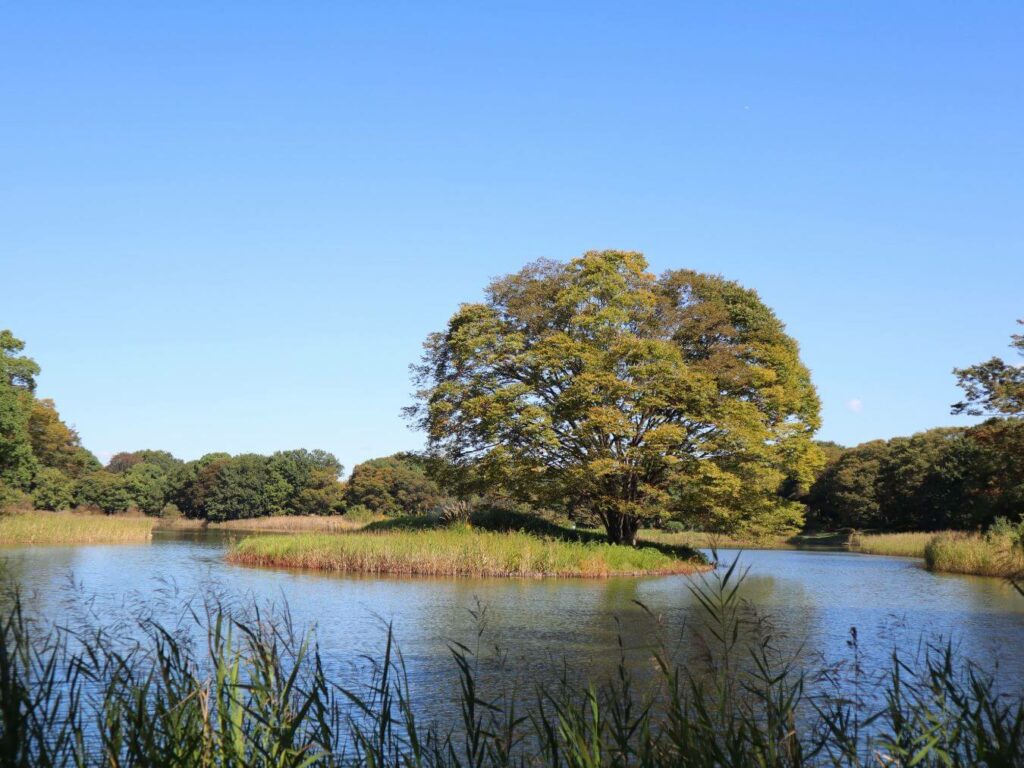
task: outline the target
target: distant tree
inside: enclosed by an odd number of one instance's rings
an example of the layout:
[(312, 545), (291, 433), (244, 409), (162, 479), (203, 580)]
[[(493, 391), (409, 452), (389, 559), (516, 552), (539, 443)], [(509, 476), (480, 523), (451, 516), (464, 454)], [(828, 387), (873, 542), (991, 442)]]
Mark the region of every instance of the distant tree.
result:
[(216, 452), (205, 455), (197, 460), (188, 462), (178, 467), (170, 476), (168, 497), (171, 503), (175, 504), (187, 518), (206, 518), (206, 503), (215, 483), (220, 467), (231, 459), (230, 453)]
[(24, 349), (24, 342), (14, 337), (8, 329), (0, 332), (0, 482), (13, 489), (28, 490), (39, 465), (33, 452), (29, 424), (35, 387), (35, 377), (39, 372), (39, 367), (32, 359), (18, 354)]
[(286, 513), (297, 515), (321, 515), (342, 513), (344, 507), (343, 484), (338, 480), (343, 468), (335, 456), (325, 451), (301, 449), (277, 452), (270, 457), (271, 470), (285, 480), (290, 488), (284, 505)]
[(138, 464), (145, 463), (158, 467), (166, 473), (171, 473), (184, 463), (167, 451), (146, 449), (130, 452), (122, 452), (114, 455), (107, 464), (107, 471), (118, 473), (124, 473)]
[(105, 469), (109, 472), (117, 474), (121, 474), (137, 464), (141, 463), (143, 459), (135, 452), (120, 452), (113, 455), (106, 465)]
[(389, 457), (374, 459), (361, 463), (355, 467), (346, 487), (345, 500), (349, 507), (363, 506), (375, 513), (392, 516), (406, 514), (421, 514), (439, 505), (444, 499), (436, 483), (427, 476), (421, 464), (400, 455)]
[(849, 449), (844, 446), (833, 441), (823, 441), (819, 440), (815, 442), (822, 454), (824, 461), (824, 466), (828, 466), (836, 461)]
[(71, 478), (76, 478), (88, 472), (95, 471), (101, 468), (100, 463), (92, 453), (82, 447), (78, 433), (62, 421), (53, 401), (49, 399), (36, 399), (32, 404), (28, 425), (33, 451), (39, 463), (46, 467), (57, 468)]
[(943, 471), (952, 467), (951, 458), (956, 447), (963, 438), (964, 430), (953, 428), (937, 428), (906, 437), (893, 438), (888, 444), (888, 450), (881, 464), (876, 482), (876, 496), (880, 505), (879, 526), (892, 529), (935, 530), (950, 526), (950, 502), (947, 498), (953, 488)]
[(134, 504), (131, 495), (122, 477), (104, 470), (100, 470), (85, 475), (78, 480), (75, 485), (75, 500), (78, 504), (94, 506), (109, 514), (126, 511)]
[(992, 419), (966, 430), (966, 441), (969, 460), (960, 462), (958, 479), (963, 485), (963, 496), (971, 502), (967, 508), (970, 517), (959, 522), (962, 527), (990, 526), (996, 518), (1001, 517), (1013, 522), (1024, 520), (1024, 419)]
[(206, 475), (213, 473), (208, 479), (209, 484), (204, 499), (206, 518), (212, 521), (220, 521), (285, 514), (285, 505), (291, 489), (287, 482), (272, 469), (268, 457), (254, 454), (243, 454), (227, 460), (212, 463), (199, 472), (199, 481), (207, 481)]
[(74, 502), (74, 481), (58, 469), (51, 467), (43, 467), (36, 474), (31, 496), (33, 504), (37, 509), (52, 510), (61, 510), (70, 508)]
[(824, 469), (809, 491), (808, 499), (811, 515), (819, 525), (835, 528), (847, 527), (858, 528), (875, 528), (881, 523), (880, 506), (876, 486), (881, 467), (888, 454), (888, 445), (883, 441), (879, 440), (863, 444), (845, 451)]
[[(987, 361), (967, 368), (954, 369), (958, 385), (965, 391), (965, 399), (952, 406), (952, 414), (966, 413), (972, 415), (998, 415), (1024, 417), (1024, 365), (1007, 363), (997, 356)], [(1011, 346), (1020, 356), (1024, 356), (1024, 335), (1013, 335)], [(1024, 320), (1018, 320), (1019, 324), (1024, 325)]]
[(170, 473), (159, 465), (153, 463), (141, 462), (134, 465), (121, 474), (123, 483), (131, 498), (134, 505), (146, 514), (151, 515), (158, 515), (167, 502), (170, 486)]
[(24, 342), (14, 337), (10, 330), (1, 330), (0, 335), (0, 382), (16, 389), (34, 393), (36, 386), (35, 377), (41, 372), (38, 364), (30, 358), (19, 354), (25, 347)]
[(640, 525), (676, 516), (719, 530), (756, 533), (794, 529), (801, 524), (803, 506), (778, 492), (809, 487), (822, 460), (812, 438), (819, 423), (819, 402), (796, 343), (756, 293), (719, 277), (680, 269), (655, 278), (638, 252), (590, 252), (566, 264), (542, 261), (490, 283), (484, 303), (463, 304), (444, 330), (428, 337), (422, 362), (414, 370), (418, 401), (406, 412), (427, 434), (429, 452), (456, 467), (472, 468), (483, 483), (504, 486), (520, 500), (541, 506), (568, 508), (574, 515), (603, 524), (612, 542), (633, 544)]

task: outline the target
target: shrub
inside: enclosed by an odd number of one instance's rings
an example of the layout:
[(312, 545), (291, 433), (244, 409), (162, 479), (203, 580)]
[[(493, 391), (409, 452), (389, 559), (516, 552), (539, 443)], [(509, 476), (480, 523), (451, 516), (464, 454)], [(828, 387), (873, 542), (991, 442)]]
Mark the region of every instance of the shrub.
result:
[(81, 505), (93, 505), (101, 509), (108, 514), (127, 511), (134, 503), (122, 476), (103, 470), (84, 475), (76, 484), (75, 491), (75, 501)]
[(372, 512), (390, 516), (409, 514), (422, 514), (436, 507), (444, 500), (437, 484), (427, 476), (421, 465), (403, 456), (393, 456), (364, 462), (355, 467), (345, 490), (345, 502), (351, 506), (364, 506)]
[(176, 520), (182, 518), (182, 512), (175, 503), (169, 503), (164, 505), (160, 512), (160, 518), (167, 520)]
[(39, 470), (36, 475), (32, 495), (33, 504), (37, 509), (57, 511), (70, 508), (74, 500), (74, 485), (73, 481), (56, 468), (45, 467)]

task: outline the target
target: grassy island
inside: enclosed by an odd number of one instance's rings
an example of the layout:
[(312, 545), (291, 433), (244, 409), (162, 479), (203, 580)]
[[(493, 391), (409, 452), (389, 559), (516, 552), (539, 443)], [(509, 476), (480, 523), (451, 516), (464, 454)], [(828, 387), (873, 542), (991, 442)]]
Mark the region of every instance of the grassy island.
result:
[(230, 562), (247, 565), (286, 567), (353, 573), (453, 576), (543, 577), (603, 577), (621, 575), (653, 575), (697, 572), (707, 567), (702, 557), (691, 550), (675, 553), (651, 546), (635, 548), (590, 541), (569, 541), (522, 532), (499, 532), (475, 530), (467, 526), (416, 531), (406, 530), (340, 534), (261, 535), (244, 539), (229, 555)]
[(79, 515), (66, 513), (42, 512), (30, 512), (0, 516), (0, 545), (63, 545), (133, 543), (149, 541), (156, 519), (134, 516)]

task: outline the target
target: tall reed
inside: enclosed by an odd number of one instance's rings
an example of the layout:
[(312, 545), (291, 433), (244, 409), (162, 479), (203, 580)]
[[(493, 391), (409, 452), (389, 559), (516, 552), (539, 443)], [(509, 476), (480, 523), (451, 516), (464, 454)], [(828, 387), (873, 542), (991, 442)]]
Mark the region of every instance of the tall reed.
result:
[(0, 544), (43, 545), (99, 544), (114, 543), (134, 543), (148, 541), (151, 537), (156, 520), (152, 518), (127, 516), (82, 515), (78, 514), (40, 511), (0, 516)]

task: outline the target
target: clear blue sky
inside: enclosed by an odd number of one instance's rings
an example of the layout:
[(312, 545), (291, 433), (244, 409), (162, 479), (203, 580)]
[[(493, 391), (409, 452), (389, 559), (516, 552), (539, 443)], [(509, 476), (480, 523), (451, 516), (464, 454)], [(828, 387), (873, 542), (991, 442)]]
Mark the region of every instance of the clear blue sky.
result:
[(720, 273), (758, 290), (800, 342), (824, 402), (822, 437), (848, 444), (966, 420), (947, 414), (958, 393), (949, 369), (1003, 353), (1024, 305), (1024, 3), (941, 3), (927, 2), (548, 3), (45, 3), (5, 3), (0, 30), (0, 327), (10, 327), (44, 368), (39, 386), (102, 458), (118, 450), (162, 447), (188, 459), (213, 450), (265, 452), (299, 446), (331, 449), (346, 463), (423, 445), (398, 416), (410, 390), (407, 369), (427, 332), (440, 328), (459, 302), (478, 299), (487, 280), (541, 256), (564, 259), (598, 248), (642, 249), (656, 271), (680, 266)]

